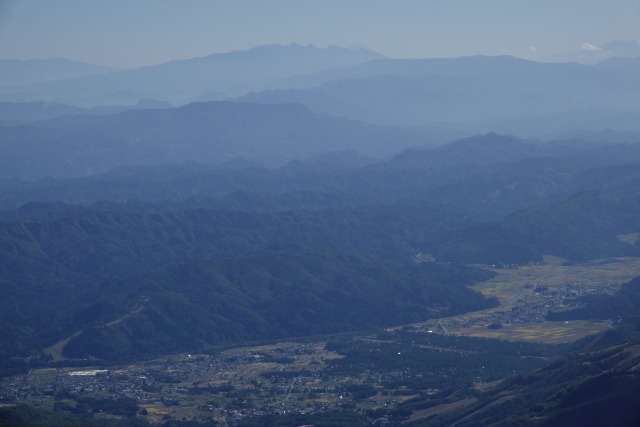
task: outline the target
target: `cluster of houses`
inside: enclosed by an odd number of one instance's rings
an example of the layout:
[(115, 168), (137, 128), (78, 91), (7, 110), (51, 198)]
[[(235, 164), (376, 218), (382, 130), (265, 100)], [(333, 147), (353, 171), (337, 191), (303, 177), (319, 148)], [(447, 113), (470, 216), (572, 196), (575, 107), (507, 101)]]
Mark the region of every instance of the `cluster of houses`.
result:
[(0, 380), (0, 404), (28, 404), (51, 409), (58, 396), (108, 396), (112, 399), (123, 397), (135, 399), (145, 416), (169, 419), (176, 414), (190, 413), (189, 419), (197, 420), (214, 419), (238, 419), (250, 416), (287, 413), (294, 410), (298, 413), (318, 413), (344, 404), (345, 400), (335, 389), (342, 379), (321, 376), (323, 360), (327, 355), (323, 343), (304, 344), (293, 343), (269, 348), (237, 350), (216, 355), (187, 355), (173, 356), (137, 365), (110, 369), (50, 368), (33, 370), (26, 374)]

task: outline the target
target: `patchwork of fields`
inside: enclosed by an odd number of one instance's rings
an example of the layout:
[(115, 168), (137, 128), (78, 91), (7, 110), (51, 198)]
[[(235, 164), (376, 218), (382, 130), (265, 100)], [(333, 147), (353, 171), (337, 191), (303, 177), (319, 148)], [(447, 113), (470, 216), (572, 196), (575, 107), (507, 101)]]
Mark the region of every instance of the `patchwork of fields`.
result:
[(415, 325), (424, 330), (429, 330), (435, 333), (448, 333), (468, 336), (555, 343), (572, 342), (585, 336), (607, 330), (616, 319), (608, 321), (593, 320), (585, 321), (553, 322), (545, 320), (546, 313), (551, 309), (559, 311), (578, 307), (574, 299), (581, 296), (616, 292), (622, 284), (637, 276), (640, 271), (640, 259), (631, 257), (597, 261), (581, 264), (576, 263), (568, 264), (558, 257), (546, 256), (542, 264), (513, 268), (490, 268), (498, 274), (492, 279), (476, 284), (473, 288), (488, 297), (495, 297), (501, 302), (499, 307), (426, 322)]

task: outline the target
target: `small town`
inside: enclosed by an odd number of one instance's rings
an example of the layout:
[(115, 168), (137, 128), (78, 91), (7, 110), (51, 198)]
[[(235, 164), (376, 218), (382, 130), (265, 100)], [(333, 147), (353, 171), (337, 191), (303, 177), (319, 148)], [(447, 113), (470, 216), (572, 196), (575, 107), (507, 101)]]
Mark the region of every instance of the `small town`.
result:
[[(162, 423), (170, 420), (215, 421), (223, 424), (232, 423), (250, 416), (293, 413), (310, 414), (343, 409), (364, 411), (379, 408), (390, 408), (411, 398), (400, 393), (377, 393), (360, 399), (345, 386), (356, 384), (378, 386), (387, 379), (365, 372), (348, 377), (334, 375), (327, 369), (327, 362), (342, 356), (325, 348), (325, 342), (301, 343), (288, 342), (262, 346), (231, 349), (214, 354), (181, 354), (133, 365), (113, 367), (66, 367), (33, 369), (27, 374), (3, 379), (0, 383), (0, 405), (12, 405), (25, 403), (56, 411), (65, 410), (78, 411), (79, 404), (70, 404), (79, 396), (92, 396), (97, 398), (122, 399), (135, 409), (136, 415), (152, 423)], [(485, 330), (492, 325), (514, 325), (546, 322), (545, 316), (548, 311), (573, 308), (578, 305), (575, 298), (587, 295), (616, 292), (622, 285), (609, 283), (599, 285), (548, 287), (539, 283), (527, 283), (519, 289), (517, 295), (498, 308), (474, 317), (440, 319), (436, 325), (432, 322), (419, 327), (411, 327), (412, 331), (449, 334), (465, 328), (481, 328)], [(118, 416), (112, 412), (98, 415), (109, 417)]]
[[(213, 420), (223, 423), (254, 415), (297, 413), (316, 413), (338, 408), (354, 408), (355, 402), (348, 391), (341, 389), (341, 384), (357, 382), (361, 379), (334, 377), (323, 373), (325, 361), (340, 356), (324, 349), (324, 342), (307, 344), (283, 343), (272, 346), (230, 350), (217, 355), (179, 355), (137, 365), (106, 369), (53, 368), (35, 369), (27, 374), (5, 379), (0, 383), (0, 405), (24, 403), (54, 410), (67, 409), (64, 404), (75, 395), (129, 399), (139, 407), (138, 415), (153, 423), (161, 423), (171, 419), (204, 421)], [(405, 399), (394, 397), (382, 401), (370, 400), (363, 406), (390, 405)]]

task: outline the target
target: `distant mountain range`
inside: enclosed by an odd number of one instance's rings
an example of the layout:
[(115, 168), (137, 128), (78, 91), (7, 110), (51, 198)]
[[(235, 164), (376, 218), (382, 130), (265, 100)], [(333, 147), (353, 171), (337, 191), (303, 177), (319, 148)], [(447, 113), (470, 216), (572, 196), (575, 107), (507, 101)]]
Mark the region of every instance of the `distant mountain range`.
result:
[[(632, 57), (638, 44), (618, 42), (584, 50), (607, 58), (593, 65), (533, 62), (506, 56), (444, 59), (389, 59), (368, 50), (273, 45), (123, 71), (60, 60), (0, 62), (0, 378), (42, 367), (94, 366), (133, 362), (179, 352), (214, 351), (264, 340), (316, 339), (318, 335), (363, 331), (367, 337), (335, 337), (326, 346), (345, 357), (311, 362), (304, 371), (316, 376), (314, 363), (351, 370), (349, 378), (379, 377), (381, 387), (357, 383), (398, 402), (391, 410), (374, 409), (366, 417), (411, 425), (584, 425), (590, 422), (637, 425), (640, 320), (636, 319), (572, 346), (580, 351), (526, 374), (520, 368), (538, 366), (561, 350), (525, 351), (522, 344), (449, 335), (446, 350), (412, 326), (376, 335), (372, 331), (496, 307), (499, 299), (479, 293), (472, 285), (495, 276), (488, 266), (520, 271), (550, 258), (570, 264), (597, 260), (590, 268), (615, 266), (621, 257), (640, 257), (640, 59)], [(623, 286), (617, 294), (564, 297), (554, 291), (540, 297), (562, 298), (562, 309), (538, 317), (549, 322), (582, 319), (628, 319), (638, 314), (640, 276)], [(56, 404), (72, 409), (62, 389), (55, 389)], [(453, 357), (473, 364), (450, 362), (433, 371), (434, 361)], [(12, 405), (16, 395), (10, 382), (2, 400)], [(1, 418), (37, 413), (4, 409)], [(233, 402), (245, 404), (243, 390), (235, 389)], [(20, 378), (23, 390), (37, 383)], [(502, 365), (498, 376), (488, 364)], [(340, 403), (340, 414), (354, 410)], [(318, 401), (315, 388), (307, 401)], [(428, 415), (435, 404), (443, 410)]]
[[(613, 129), (619, 131), (640, 131), (640, 85), (637, 75), (640, 46), (636, 41), (613, 41), (600, 47), (587, 46), (582, 54), (598, 59), (587, 65), (574, 62), (542, 63), (505, 56), (434, 59), (390, 59), (370, 50), (292, 45), (266, 45), (247, 50), (213, 54), (209, 56), (120, 71), (74, 64), (75, 76), (56, 71), (60, 66), (53, 60), (38, 63), (40, 76), (18, 84), (9, 74), (3, 81), (0, 74), (0, 101), (37, 102), (56, 102), (81, 107), (135, 105), (145, 98), (179, 105), (195, 101), (235, 100), (270, 104), (301, 103), (316, 112), (392, 126), (428, 126), (432, 128), (464, 130), (471, 133), (496, 131), (527, 136), (547, 137), (574, 131)], [(16, 124), (3, 118), (0, 113), (0, 123)]]
[[(0, 360), (58, 344), (64, 355), (77, 360), (92, 355), (112, 362), (130, 360), (244, 340), (337, 332), (413, 322), (495, 305), (467, 286), (492, 275), (464, 264), (529, 264), (549, 254), (575, 261), (640, 255), (638, 235), (640, 220), (640, 144), (597, 144), (574, 140), (537, 145), (512, 137), (488, 133), (437, 147), (409, 150), (390, 159), (374, 163), (351, 152), (332, 153), (330, 162), (323, 156), (271, 170), (240, 162), (216, 166), (193, 163), (118, 168), (107, 174), (76, 179), (0, 182), (2, 203), (22, 206), (0, 213), (0, 286), (5, 297), (0, 304), (0, 337), (3, 343)], [(414, 263), (416, 253), (429, 253), (433, 261)]]
[(584, 43), (579, 51), (546, 56), (542, 57), (541, 60), (547, 62), (574, 62), (586, 64), (594, 64), (612, 58), (636, 58), (640, 57), (640, 44), (634, 40), (621, 41), (623, 40), (614, 40), (609, 42), (605, 43), (600, 46), (588, 43)]
[[(90, 204), (102, 200), (181, 201), (191, 197), (209, 197), (225, 199), (205, 206), (241, 209), (258, 205), (267, 210), (289, 207), (285, 194), (318, 192), (329, 193), (334, 207), (348, 199), (352, 206), (377, 200), (393, 201), (422, 198), (450, 206), (472, 206), (470, 212), (500, 212), (545, 201), (553, 201), (576, 192), (604, 186), (621, 196), (637, 195), (633, 185), (634, 164), (640, 161), (639, 143), (591, 142), (584, 140), (558, 140), (543, 144), (525, 141), (515, 137), (492, 134), (474, 136), (436, 147), (420, 146), (403, 151), (398, 144), (402, 137), (406, 143), (423, 141), (411, 133), (396, 133), (390, 129), (388, 149), (402, 151), (386, 161), (367, 157), (355, 151), (337, 150), (304, 159), (296, 159), (277, 169), (268, 169), (253, 161), (237, 158), (214, 165), (193, 161), (205, 159), (206, 151), (182, 164), (155, 164), (149, 154), (148, 165), (125, 166), (134, 153), (127, 139), (121, 140), (122, 146), (101, 151), (114, 164), (119, 161), (121, 165), (106, 173), (90, 175), (76, 179), (43, 179), (31, 182), (15, 179), (42, 170), (56, 171), (64, 177), (81, 172), (82, 165), (99, 165), (107, 171), (106, 159), (99, 156), (89, 164), (85, 158), (89, 154), (65, 142), (66, 150), (48, 153), (51, 164), (39, 158), (38, 138), (33, 138), (32, 149), (19, 156), (6, 152), (12, 162), (3, 168), (8, 179), (0, 182), (0, 208), (14, 208), (31, 200)], [(345, 136), (388, 129), (363, 127), (356, 123), (354, 127), (338, 127), (334, 132), (350, 130)], [(195, 138), (175, 152), (198, 152)], [(265, 150), (275, 150), (272, 144), (280, 141), (276, 134), (264, 140)], [(166, 153), (160, 152), (153, 155), (167, 163)], [(35, 134), (43, 135), (51, 128), (45, 127)], [(71, 160), (77, 163), (78, 170), (71, 169)], [(263, 114), (283, 111), (265, 109)], [(313, 197), (306, 195), (307, 202), (314, 204)], [(316, 116), (302, 110), (311, 120)], [(235, 112), (246, 107), (238, 103)], [(307, 153), (321, 149), (312, 146)], [(270, 198), (280, 195), (277, 203)], [(34, 130), (22, 126), (19, 130)], [(252, 134), (248, 129), (248, 141)]]
[(0, 126), (16, 126), (64, 116), (93, 115), (107, 115), (129, 110), (142, 109), (152, 109), (171, 108), (174, 106), (166, 102), (148, 99), (144, 99), (133, 105), (117, 105), (88, 108), (82, 108), (54, 102), (42, 102), (44, 101), (23, 103), (17, 102), (0, 102)]
[(243, 158), (269, 166), (280, 166), (292, 160), (316, 156), (332, 151), (354, 150), (364, 155), (379, 158), (394, 154), (408, 147), (433, 143), (428, 131), (384, 127), (316, 113), (299, 104), (268, 105), (238, 102), (211, 102), (207, 103), (193, 103), (179, 108), (137, 109), (106, 115), (69, 115), (18, 126), (0, 127), (0, 178), (20, 177), (30, 178), (81, 176), (104, 172), (118, 166), (129, 165), (146, 165), (192, 161), (215, 164)]
[[(128, 363), (178, 352), (210, 351), (251, 342), (360, 331), (368, 335), (353, 340), (353, 352), (389, 365), (388, 375), (368, 362), (348, 376), (384, 378), (384, 399), (398, 399), (391, 412), (380, 408), (366, 416), (409, 425), (584, 425), (590, 422), (637, 425), (638, 367), (638, 319), (573, 346), (580, 350), (539, 370), (492, 382), (517, 368), (503, 364), (500, 377), (487, 376), (484, 364), (506, 362), (504, 343), (450, 336), (451, 348), (434, 347), (430, 337), (410, 327), (389, 333), (387, 344), (371, 331), (496, 307), (500, 302), (472, 288), (496, 274), (478, 265), (518, 269), (553, 258), (569, 264), (597, 260), (592, 267), (617, 264), (619, 257), (640, 257), (640, 58), (637, 43), (617, 42), (584, 48), (593, 64), (533, 62), (506, 56), (441, 59), (389, 59), (369, 50), (274, 45), (121, 71), (63, 60), (0, 62), (0, 377), (27, 372), (33, 368)], [(575, 296), (578, 308), (548, 312), (545, 320), (627, 319), (638, 314), (640, 278), (635, 278), (614, 295)], [(526, 366), (539, 366), (557, 351), (527, 353), (514, 342), (506, 352)], [(454, 363), (434, 372), (431, 361), (455, 355), (474, 364)], [(335, 350), (346, 349), (344, 335), (327, 344)], [(427, 386), (415, 390), (396, 380), (401, 377)], [(408, 359), (425, 349), (432, 359)], [(591, 349), (613, 344), (622, 346), (597, 353)], [(63, 389), (55, 389), (56, 403), (66, 400)], [(402, 338), (407, 346), (387, 353)], [(433, 405), (448, 408), (428, 416)], [(484, 347), (487, 363), (475, 358)], [(343, 367), (355, 366), (346, 352)], [(13, 403), (14, 390), (2, 402)]]
[(64, 79), (69, 79), (115, 71), (110, 67), (94, 65), (62, 58), (55, 58), (53, 59), (38, 59), (22, 60), (0, 59), (0, 88), (4, 88), (9, 86), (22, 85)]
[[(395, 229), (390, 234), (400, 234), (412, 247), (433, 253), (438, 260), (471, 263), (522, 263), (541, 259), (542, 254), (551, 253), (573, 260), (638, 254), (637, 246), (617, 238), (637, 231), (636, 221), (640, 214), (636, 200), (640, 195), (640, 143), (592, 143), (584, 141), (556, 141), (545, 144), (527, 142), (514, 137), (489, 134), (464, 139), (440, 146), (407, 150), (387, 160), (376, 162), (350, 151), (336, 152), (304, 161), (295, 160), (277, 169), (265, 169), (249, 162), (236, 161), (214, 166), (192, 162), (176, 165), (121, 167), (106, 173), (76, 179), (10, 180), (0, 181), (0, 208), (14, 208), (30, 201), (98, 204), (100, 208), (122, 212), (150, 212), (192, 209), (221, 209), (245, 212), (276, 212), (325, 209), (354, 210), (380, 205), (390, 210), (386, 216)], [(444, 226), (428, 231), (405, 235), (406, 230), (434, 217), (465, 218), (453, 231)]]
[[(421, 125), (464, 128), (469, 130), (510, 132), (525, 135), (571, 129), (599, 130), (609, 127), (621, 130), (639, 130), (640, 106), (637, 101), (640, 91), (640, 84), (633, 71), (637, 67), (632, 60), (594, 67), (576, 64), (545, 64), (509, 57), (486, 57), (478, 56), (452, 59), (376, 60), (345, 69), (302, 78), (292, 81), (298, 88), (257, 92), (242, 96), (240, 100), (265, 103), (298, 102), (308, 106), (315, 111), (383, 124), (404, 126)], [(599, 122), (595, 129), (594, 120)]]
[[(208, 92), (214, 91), (231, 96), (262, 88), (274, 81), (297, 75), (351, 66), (359, 63), (382, 58), (380, 54), (364, 49), (353, 50), (335, 46), (322, 49), (312, 45), (304, 46), (292, 44), (287, 46), (275, 45), (266, 45), (243, 51), (214, 54), (205, 57), (173, 61), (157, 65), (128, 70), (114, 71), (97, 75), (85, 75), (81, 77), (64, 76), (45, 82), (17, 85), (12, 80), (0, 85), (0, 99), (8, 101), (56, 101), (81, 106), (124, 104), (134, 104), (145, 97), (182, 104), (192, 101)], [(42, 74), (50, 73), (47, 62), (42, 65)]]

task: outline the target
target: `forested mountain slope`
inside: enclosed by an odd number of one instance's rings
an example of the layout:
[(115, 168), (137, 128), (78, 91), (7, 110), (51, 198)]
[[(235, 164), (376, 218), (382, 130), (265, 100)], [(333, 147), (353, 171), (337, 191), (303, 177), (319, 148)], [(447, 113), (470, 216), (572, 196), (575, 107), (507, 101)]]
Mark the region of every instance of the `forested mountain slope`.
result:
[[(338, 151), (302, 160), (298, 159), (276, 169), (263, 168), (250, 161), (238, 159), (215, 165), (191, 162), (163, 165), (118, 167), (106, 173), (75, 179), (44, 179), (36, 181), (9, 179), (0, 181), (0, 206), (6, 209), (14, 208), (30, 201), (58, 201), (87, 204), (105, 200), (118, 201), (183, 201), (189, 198), (205, 196), (219, 199), (211, 206), (245, 209), (255, 206), (268, 210), (304, 208), (305, 201), (285, 203), (275, 200), (270, 208), (270, 199), (281, 199), (304, 193), (310, 206), (322, 207), (322, 203), (311, 201), (315, 197), (327, 200), (326, 194), (335, 195), (345, 203), (351, 198), (357, 206), (366, 203), (426, 200), (430, 203), (493, 217), (503, 215), (516, 209), (545, 202), (557, 201), (578, 191), (602, 188), (623, 196), (637, 196), (638, 165), (640, 161), (640, 143), (612, 143), (596, 144), (584, 141), (554, 141), (544, 144), (536, 144), (510, 136), (487, 134), (467, 138), (436, 147), (425, 147), (403, 151), (390, 159), (376, 162), (353, 151)], [(405, 139), (397, 140), (387, 147), (391, 151), (419, 135), (410, 132)], [(56, 154), (48, 160), (58, 164), (49, 166), (67, 170), (68, 166)], [(135, 146), (126, 145), (121, 149), (112, 147), (114, 156), (122, 156)], [(244, 208), (238, 199), (230, 195), (241, 192), (247, 202)], [(393, 132), (386, 136), (382, 133), (377, 137), (393, 139)], [(165, 154), (154, 153), (155, 162)], [(95, 162), (106, 165), (107, 160), (99, 158)], [(273, 139), (263, 149), (270, 150)], [(25, 171), (20, 171), (17, 176), (24, 176)], [(14, 167), (24, 164), (22, 159)]]
[[(640, 380), (637, 374), (637, 367), (640, 362), (638, 354), (640, 348), (638, 317), (596, 338), (600, 345), (590, 349), (589, 338), (575, 346), (581, 349), (560, 358), (533, 372), (512, 376), (486, 391), (478, 394), (476, 402), (461, 409), (408, 424), (415, 426), (478, 425), (504, 426), (511, 425), (552, 426), (560, 425), (579, 426), (613, 425), (628, 426), (636, 425), (640, 419), (640, 411), (635, 403), (640, 396)], [(419, 402), (414, 402), (412, 406), (420, 406)], [(429, 403), (425, 402), (424, 407), (430, 407)]]
[[(487, 277), (487, 273), (460, 266), (414, 265), (411, 250), (401, 236), (412, 233), (400, 219), (388, 221), (390, 213), (383, 209), (346, 212), (334, 211), (306, 211), (275, 213), (247, 213), (197, 208), (146, 214), (102, 210), (63, 205), (32, 204), (7, 214), (0, 223), (2, 286), (8, 297), (3, 300), (4, 356), (49, 346), (85, 330), (70, 342), (64, 352), (75, 357), (91, 354), (109, 360), (145, 357), (218, 343), (260, 338), (292, 336), (391, 325), (487, 306), (493, 304), (465, 286)], [(431, 219), (416, 217), (425, 227), (434, 227)]]

